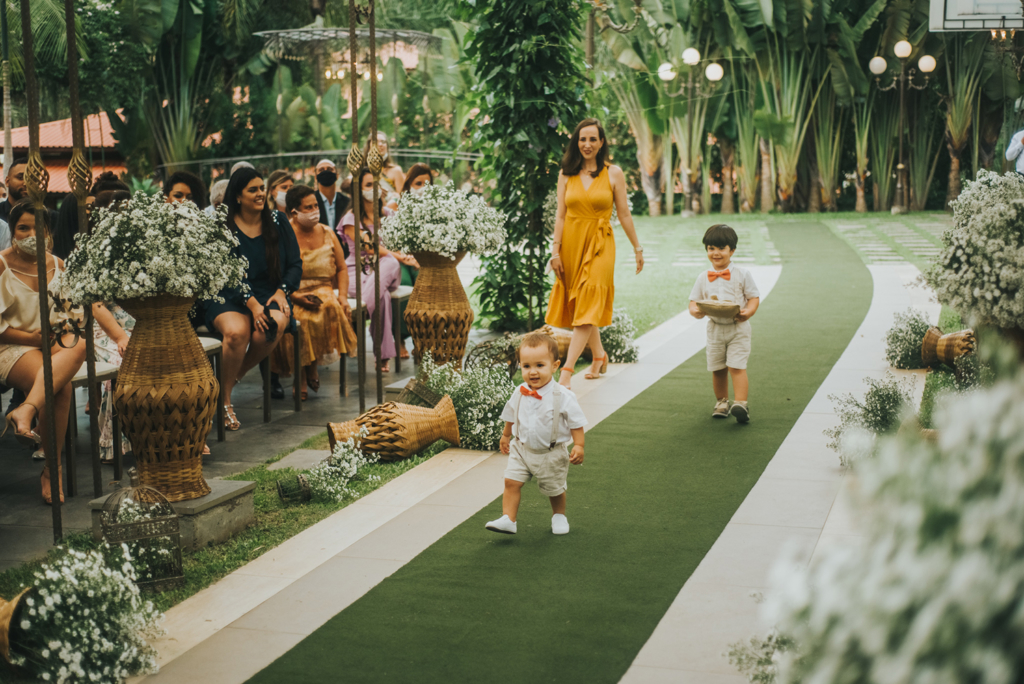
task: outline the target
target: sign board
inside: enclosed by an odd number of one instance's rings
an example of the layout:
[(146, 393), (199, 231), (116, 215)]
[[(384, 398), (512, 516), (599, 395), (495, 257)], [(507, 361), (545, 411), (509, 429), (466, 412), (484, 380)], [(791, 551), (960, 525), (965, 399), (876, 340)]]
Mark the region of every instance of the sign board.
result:
[(930, 11), (929, 30), (933, 32), (952, 31), (988, 31), (1000, 29), (1024, 29), (1024, 4), (1019, 0), (930, 0)]

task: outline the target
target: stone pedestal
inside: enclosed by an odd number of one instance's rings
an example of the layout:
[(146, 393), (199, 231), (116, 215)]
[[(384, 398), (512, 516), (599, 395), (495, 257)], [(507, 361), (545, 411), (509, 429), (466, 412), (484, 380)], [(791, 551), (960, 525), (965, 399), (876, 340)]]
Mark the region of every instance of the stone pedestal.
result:
[[(214, 479), (208, 481), (212, 491), (203, 497), (171, 504), (180, 518), (180, 531), (182, 548), (185, 553), (196, 551), (210, 545), (225, 542), (254, 522), (254, 498), (255, 482)], [(103, 537), (100, 517), (107, 496), (90, 501), (93, 535), (98, 540)]]

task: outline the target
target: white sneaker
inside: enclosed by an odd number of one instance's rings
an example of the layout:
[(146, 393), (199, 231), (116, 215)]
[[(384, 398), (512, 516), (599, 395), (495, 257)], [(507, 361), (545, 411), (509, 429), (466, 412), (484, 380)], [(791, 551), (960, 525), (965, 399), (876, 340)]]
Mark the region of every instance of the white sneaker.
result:
[(734, 402), (729, 413), (736, 418), (738, 422), (744, 424), (749, 422), (749, 411), (747, 407), (747, 402)]
[(718, 419), (724, 419), (729, 417), (729, 403), (728, 399), (721, 399), (716, 402), (712, 415), (713, 418)]
[(503, 515), (502, 517), (496, 520), (486, 523), (485, 527), (489, 530), (500, 533), (509, 534), (516, 534), (517, 530), (516, 522), (510, 520), (507, 515)]
[(552, 533), (556, 535), (563, 535), (569, 533), (570, 528), (566, 516), (563, 514), (554, 514), (551, 521)]

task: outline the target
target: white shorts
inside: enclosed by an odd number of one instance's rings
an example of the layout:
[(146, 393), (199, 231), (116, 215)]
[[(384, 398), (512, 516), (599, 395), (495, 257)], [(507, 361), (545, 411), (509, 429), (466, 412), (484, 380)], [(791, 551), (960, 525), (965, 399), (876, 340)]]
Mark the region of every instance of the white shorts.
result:
[(746, 369), (751, 349), (751, 327), (749, 321), (744, 321), (731, 324), (719, 324), (709, 320), (707, 324), (707, 343), (706, 347), (707, 365), (709, 371), (718, 371), (726, 368), (739, 369)]
[(558, 496), (567, 490), (567, 474), (570, 463), (566, 444), (560, 444), (545, 452), (534, 452), (527, 449), (524, 444), (517, 439), (513, 438), (510, 445), (510, 452), (504, 478), (525, 483), (536, 477), (541, 493), (548, 497)]

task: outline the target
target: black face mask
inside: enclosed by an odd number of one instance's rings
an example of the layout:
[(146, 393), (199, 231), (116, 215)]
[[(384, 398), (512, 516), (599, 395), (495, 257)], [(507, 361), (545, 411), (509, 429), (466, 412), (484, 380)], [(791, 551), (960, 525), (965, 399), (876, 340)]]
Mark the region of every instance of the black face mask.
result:
[(321, 186), (330, 186), (335, 184), (337, 180), (337, 174), (333, 171), (329, 170), (325, 170), (317, 173), (316, 179)]

